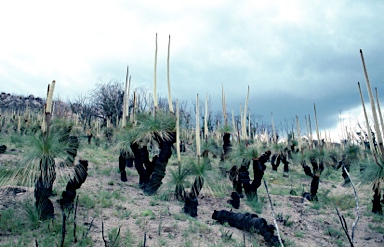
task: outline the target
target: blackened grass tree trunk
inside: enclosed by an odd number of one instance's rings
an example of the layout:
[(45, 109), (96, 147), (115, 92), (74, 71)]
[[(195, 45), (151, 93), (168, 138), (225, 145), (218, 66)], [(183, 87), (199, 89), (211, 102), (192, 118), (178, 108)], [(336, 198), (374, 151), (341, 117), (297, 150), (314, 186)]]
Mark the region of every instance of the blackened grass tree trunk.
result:
[(263, 154), (260, 157), (253, 159), (253, 165), (254, 179), (251, 184), (250, 186), (249, 195), (251, 198), (256, 198), (257, 200), (257, 189), (260, 187), (266, 167), (265, 163), (268, 161), (271, 155), (271, 151), (268, 150)]
[(80, 188), (81, 186), (85, 181), (87, 177), (88, 173), (87, 174), (88, 168), (88, 161), (86, 160), (81, 160), (78, 162), (80, 163), (75, 166), (74, 173), (74, 177), (69, 180), (66, 186), (66, 190), (62, 192), (61, 199), (59, 199), (59, 202), (61, 207), (63, 211), (72, 211), (73, 207), (74, 200), (76, 196), (76, 190)]
[(158, 142), (160, 151), (158, 157), (153, 160), (154, 164), (154, 169), (152, 173), (148, 182), (144, 188), (144, 192), (149, 195), (154, 195), (162, 184), (162, 180), (165, 176), (166, 168), (168, 161), (172, 155), (172, 147), (176, 140), (176, 132), (170, 132), (166, 138), (162, 137), (158, 135), (155, 136), (155, 140)]
[(197, 163), (192, 161), (192, 163), (187, 167), (190, 167), (190, 174), (194, 175), (195, 176), (194, 181), (191, 187), (190, 193), (186, 194), (185, 196), (183, 212), (193, 217), (196, 217), (197, 215), (198, 197), (204, 185), (206, 176), (207, 176), (207, 173), (209, 166), (206, 160), (201, 160), (199, 159)]
[(256, 214), (244, 213), (246, 214), (232, 212), (224, 210), (216, 211), (215, 209), (212, 215), (212, 219), (216, 220), (221, 224), (227, 223), (231, 226), (243, 230), (250, 232), (256, 232), (263, 236), (268, 246), (278, 246), (280, 242), (278, 237), (274, 235), (275, 227), (270, 224), (268, 225), (267, 221), (263, 218), (258, 217)]
[[(122, 129), (118, 132), (117, 137), (116, 135), (119, 145), (118, 144), (119, 156), (119, 169), (121, 176), (121, 181), (126, 182), (127, 180), (126, 167), (133, 167), (134, 155), (132, 148), (133, 148), (130, 139), (131, 137), (129, 132), (132, 128), (133, 127), (131, 123), (126, 123)], [(140, 156), (139, 154), (138, 157)]]
[(149, 153), (146, 145), (142, 146), (136, 143), (132, 143), (134, 144), (131, 144), (131, 148), (134, 155), (134, 161), (135, 167), (139, 175), (139, 184), (142, 189), (145, 187), (149, 180), (151, 168), (153, 168), (152, 163), (149, 159)]
[(71, 149), (67, 151), (68, 155), (66, 161), (67, 165), (74, 165), (75, 159), (77, 155), (77, 151), (79, 146), (79, 141), (77, 136), (69, 136), (68, 139), (68, 146), (69, 144), (72, 148)]
[[(155, 194), (161, 185), (165, 174), (167, 163), (172, 154), (172, 147), (176, 140), (176, 135), (175, 131), (176, 119), (173, 113), (171, 113), (160, 111), (156, 111), (153, 113), (145, 113), (137, 114), (137, 126), (135, 126), (129, 130), (131, 149), (134, 155), (135, 166), (140, 176), (139, 181), (140, 185), (146, 194), (151, 195)], [(151, 140), (155, 140), (158, 144), (160, 150), (158, 156), (153, 157), (152, 161), (149, 160), (149, 153), (147, 147)]]
[(230, 153), (229, 158), (230, 162), (237, 166), (241, 167), (237, 171), (235, 167), (230, 170), (234, 172), (238, 171), (237, 172), (238, 176), (237, 180), (233, 179), (232, 181), (237, 192), (241, 195), (243, 190), (247, 196), (252, 196), (253, 193), (251, 192), (250, 187), (251, 187), (250, 182), (249, 172), (248, 170), (251, 162), (255, 159), (259, 158), (257, 146), (255, 145), (247, 145), (243, 142), (241, 142), (234, 146)]
[(360, 152), (360, 147), (356, 145), (348, 145), (345, 149), (344, 153), (342, 154), (342, 158), (339, 162), (337, 168), (341, 167), (342, 171), (342, 176), (344, 179), (344, 185), (348, 185), (350, 182), (349, 176), (347, 175), (346, 171), (350, 172), (351, 165), (357, 164), (360, 159), (361, 151)]

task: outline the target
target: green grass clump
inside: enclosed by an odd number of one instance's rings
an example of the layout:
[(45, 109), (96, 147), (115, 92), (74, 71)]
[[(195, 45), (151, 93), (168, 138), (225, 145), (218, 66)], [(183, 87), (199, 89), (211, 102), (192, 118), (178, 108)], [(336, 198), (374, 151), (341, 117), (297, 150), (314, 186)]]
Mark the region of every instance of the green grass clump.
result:
[(141, 211), (141, 216), (144, 217), (149, 217), (151, 219), (155, 219), (156, 217), (153, 211), (148, 209), (146, 211), (145, 209), (142, 213)]
[(369, 223), (368, 226), (369, 229), (377, 233), (384, 234), (384, 227), (382, 225), (378, 225)]
[(21, 234), (24, 229), (25, 225), (25, 221), (19, 216), (15, 209), (11, 208), (7, 208), (9, 209), (6, 209), (1, 212), (0, 223), (0, 231), (1, 235), (16, 235)]
[(266, 201), (265, 197), (263, 197), (259, 196), (261, 197), (256, 197), (252, 199), (248, 199), (247, 198), (246, 203), (255, 213), (260, 214), (262, 213), (263, 206), (265, 205)]
[(96, 204), (96, 200), (92, 198), (92, 197), (87, 194), (85, 194), (80, 196), (79, 197), (79, 204), (84, 206), (85, 208), (89, 210), (90, 209), (95, 208)]

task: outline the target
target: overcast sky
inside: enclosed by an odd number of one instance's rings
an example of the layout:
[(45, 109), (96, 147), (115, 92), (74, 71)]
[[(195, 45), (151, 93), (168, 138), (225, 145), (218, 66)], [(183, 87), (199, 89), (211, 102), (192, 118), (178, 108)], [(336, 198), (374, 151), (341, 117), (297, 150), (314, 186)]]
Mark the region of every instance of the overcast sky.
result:
[(221, 85), (224, 85), (229, 110), (239, 114), (240, 103), (244, 105), (248, 84), (250, 88), (249, 108), (253, 114), (262, 115), (264, 121), (269, 122), (271, 111), (278, 126), (284, 119), (293, 119), (296, 115), (303, 121), (306, 115), (313, 117), (313, 104), (316, 104), (320, 129), (331, 129), (336, 127), (339, 114), (357, 113), (360, 105), (357, 81), (361, 82), (366, 93), (364, 76), (359, 50), (363, 50), (372, 87), (377, 87), (384, 98), (383, 72), (384, 68), (384, 1), (226, 1), (222, 0), (164, 1), (16, 1), (0, 2), (0, 90), (8, 93), (45, 95), (47, 85), (54, 79), (57, 83), (55, 95), (65, 99), (71, 98), (80, 93), (88, 93), (98, 83), (112, 80), (125, 81), (126, 65), (130, 66), (133, 87), (145, 85), (152, 91), (155, 42), (155, 34), (158, 33), (158, 92), (166, 97), (166, 60), (168, 35), (171, 35), (171, 84), (173, 97), (192, 102), (198, 93), (203, 96), (207, 93), (211, 96), (213, 106), (220, 110), (221, 94)]

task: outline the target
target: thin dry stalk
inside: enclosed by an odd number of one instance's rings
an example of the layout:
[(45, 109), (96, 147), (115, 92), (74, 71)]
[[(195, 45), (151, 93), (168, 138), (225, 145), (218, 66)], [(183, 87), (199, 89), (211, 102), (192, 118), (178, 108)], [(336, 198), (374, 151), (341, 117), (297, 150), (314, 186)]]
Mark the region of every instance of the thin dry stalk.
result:
[(224, 124), (227, 125), (227, 122), (228, 118), (227, 120), (226, 109), (226, 103), (224, 90), (223, 83), (222, 85), (222, 109), (224, 121)]
[(246, 101), (244, 106), (244, 110), (242, 122), (242, 139), (247, 139), (247, 133), (246, 129), (247, 123), (247, 111), (249, 99), (249, 95), (250, 89), (249, 84), (248, 87)]
[(117, 240), (120, 234), (120, 227), (121, 229), (120, 225), (117, 233), (115, 237), (115, 239), (112, 243), (112, 246), (115, 246)]
[(201, 154), (200, 149), (200, 123), (199, 104), (199, 100), (198, 95), (197, 93), (196, 100), (196, 126), (195, 130), (196, 136), (196, 154), (198, 158), (199, 158)]
[(181, 161), (180, 146), (180, 121), (179, 110), (179, 106), (178, 99), (176, 99), (176, 144), (177, 156), (177, 160), (180, 164)]
[(379, 89), (375, 88), (376, 97), (376, 101), (378, 109), (378, 113), (380, 120), (380, 124), (382, 129), (382, 133), (384, 133), (384, 123), (381, 111), (379, 100), (378, 94), (378, 90)]
[(372, 136), (371, 129), (369, 125), (369, 122), (365, 106), (364, 99), (362, 93), (361, 86), (360, 88), (360, 84), (358, 81), (358, 86), (361, 100), (364, 114), (366, 125), (368, 137), (369, 139), (370, 149), (372, 152), (373, 154), (375, 151)]
[(102, 238), (104, 242), (105, 247), (108, 247), (108, 244), (106, 238), (105, 240), (104, 231), (104, 225), (102, 220)]
[(320, 139), (320, 135), (318, 127), (318, 123), (317, 116), (316, 107), (314, 103), (314, 112), (316, 127), (316, 132), (318, 141), (318, 145), (320, 145), (321, 140)]
[(347, 225), (345, 219), (343, 215), (340, 215), (340, 214), (336, 206), (335, 208), (340, 221), (342, 227), (347, 237), (349, 242), (350, 242), (351, 247), (354, 247), (353, 243), (349, 234)]
[(61, 242), (60, 246), (63, 247), (64, 245), (66, 230), (66, 215), (64, 211), (61, 213), (63, 213), (62, 226), (62, 233)]
[(146, 232), (144, 232), (144, 238), (143, 243), (143, 247), (146, 247)]
[(382, 154), (384, 154), (383, 146), (383, 142), (380, 129), (379, 127), (377, 114), (375, 104), (373, 95), (370, 83), (367, 72), (363, 54), (362, 50), (360, 48), (360, 52), (362, 63), (365, 76), (366, 82), (367, 87), (370, 100), (371, 107), (372, 109), (372, 113), (374, 121), (374, 126), (376, 133), (377, 138), (380, 149), (381, 150), (377, 150)]
[(128, 98), (129, 96), (127, 94), (129, 73), (129, 66), (127, 66), (126, 77), (125, 87), (124, 94), (123, 103), (123, 107), (122, 124), (123, 129), (126, 125), (127, 108), (127, 104)]
[(277, 143), (277, 138), (276, 131), (274, 123), (273, 113), (271, 111), (271, 118), (273, 133), (273, 143)]
[(207, 142), (208, 134), (208, 94), (206, 93), (205, 107), (204, 120), (204, 137)]
[(170, 84), (170, 40), (171, 38), (169, 34), (168, 50), (167, 61), (167, 77), (168, 93), (168, 97), (169, 111), (173, 113), (174, 111), (172, 103), (171, 89)]
[(87, 236), (90, 231), (92, 226), (93, 226), (93, 222), (95, 218), (96, 217), (93, 217), (90, 224), (89, 223), (89, 227), (86, 232), (83, 232), (82, 238), (79, 244), (80, 247), (84, 239), (86, 239)]
[(281, 247), (284, 247), (280, 234), (276, 219), (275, 215), (272, 201), (269, 193), (267, 184), (264, 178), (263, 179), (263, 180), (266, 190), (269, 200), (274, 223), (278, 237)]
[(306, 129), (309, 140), (309, 147), (311, 150), (312, 142), (311, 133), (309, 131), (309, 122), (307, 118), (307, 116), (305, 116), (306, 125)]
[(301, 150), (301, 138), (300, 127), (299, 123), (298, 116), (296, 116), (296, 122), (298, 137), (297, 136), (298, 140), (298, 146), (300, 152)]
[(155, 55), (154, 72), (154, 96), (153, 94), (154, 100), (154, 107), (156, 110), (158, 106), (157, 91), (157, 52), (158, 48), (157, 39), (157, 34), (156, 32), (155, 47)]
[(74, 212), (74, 227), (73, 231), (74, 243), (78, 242), (77, 241), (76, 232), (76, 218), (77, 214), (78, 200), (78, 194), (76, 197), (76, 200)]
[(354, 235), (354, 231), (360, 217), (359, 205), (358, 201), (358, 197), (356, 189), (352, 180), (349, 173), (345, 167), (343, 167), (343, 168), (347, 175), (350, 181), (354, 191), (354, 193), (356, 204), (356, 212), (357, 216), (355, 221), (353, 222), (352, 227), (351, 238), (353, 243)]

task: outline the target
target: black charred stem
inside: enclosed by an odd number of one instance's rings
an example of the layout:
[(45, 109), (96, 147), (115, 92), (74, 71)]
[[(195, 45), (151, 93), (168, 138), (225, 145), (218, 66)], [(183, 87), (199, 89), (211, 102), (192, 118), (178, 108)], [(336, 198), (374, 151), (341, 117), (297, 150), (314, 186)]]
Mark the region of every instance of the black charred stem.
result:
[(310, 190), (310, 195), (311, 193), (312, 200), (317, 200), (315, 201), (319, 200), (317, 198), (317, 193), (319, 186), (319, 175), (315, 174), (312, 178)]
[(249, 192), (249, 194), (248, 195), (252, 197), (257, 196), (257, 189), (260, 187), (266, 167), (265, 163), (267, 162), (271, 154), (271, 152), (269, 151), (267, 151), (258, 158), (257, 159), (253, 159), (253, 164), (252, 164), (254, 175), (254, 179), (250, 185)]
[(62, 209), (62, 210), (66, 210), (70, 211), (73, 210), (73, 206), (74, 200), (76, 197), (76, 190), (80, 188), (87, 178), (88, 162), (87, 160), (79, 160), (79, 164), (76, 165), (74, 171), (75, 169), (75, 176), (69, 180), (66, 186), (66, 189), (62, 193), (61, 199), (58, 200), (59, 203)]
[(212, 215), (212, 219), (216, 220), (221, 224), (228, 223), (230, 226), (238, 228), (238, 229), (250, 232), (255, 232), (255, 231), (263, 236), (265, 241), (267, 242), (268, 246), (279, 246), (279, 241), (278, 237), (274, 235), (275, 226), (271, 225), (268, 225), (264, 218), (259, 218), (256, 214), (244, 213), (246, 214), (230, 212), (225, 210), (217, 211), (215, 209)]
[(122, 182), (126, 182), (127, 181), (127, 177), (125, 169), (126, 167), (126, 153), (121, 150), (120, 152), (119, 159), (119, 169), (121, 176), (121, 180)]
[(380, 199), (381, 195), (379, 188), (379, 186), (375, 186), (373, 198), (372, 203), (372, 213), (378, 214), (381, 215), (383, 214), (382, 207)]
[(169, 139), (165, 139), (158, 136), (155, 138), (159, 145), (160, 152), (158, 157), (153, 159), (152, 163), (154, 164), (154, 169), (152, 174), (148, 182), (145, 186), (144, 188), (144, 192), (149, 195), (151, 195), (155, 194), (161, 185), (162, 184), (162, 180), (165, 176), (166, 166), (170, 157), (172, 156), (172, 147), (173, 145), (176, 141), (176, 132), (172, 132), (168, 134), (170, 134), (170, 138)]
[(54, 208), (52, 203), (49, 198), (52, 194), (52, 188), (54, 181), (56, 177), (55, 168), (55, 162), (53, 158), (44, 159), (40, 160), (40, 175), (38, 179), (35, 184), (34, 194), (35, 200), (35, 205), (39, 213), (39, 216), (41, 220), (50, 219), (54, 217)]
[(230, 140), (231, 134), (229, 133), (224, 133), (223, 138), (223, 150), (222, 161), (224, 161), (231, 149), (231, 145)]
[(301, 163), (302, 166), (304, 171), (305, 175), (312, 177), (313, 177), (313, 175), (310, 167), (307, 165), (305, 160), (302, 160)]
[(273, 171), (277, 171), (278, 168), (280, 164), (281, 158), (280, 160), (280, 155), (276, 154), (275, 154), (271, 157), (271, 161), (272, 169)]
[(140, 147), (138, 144), (134, 143), (132, 144), (131, 145), (131, 149), (134, 155), (134, 161), (135, 167), (139, 175), (139, 184), (141, 188), (144, 188), (146, 184), (147, 184), (149, 180), (149, 176), (146, 167), (144, 166), (150, 164), (149, 157), (149, 153), (147, 147), (147, 146)]

